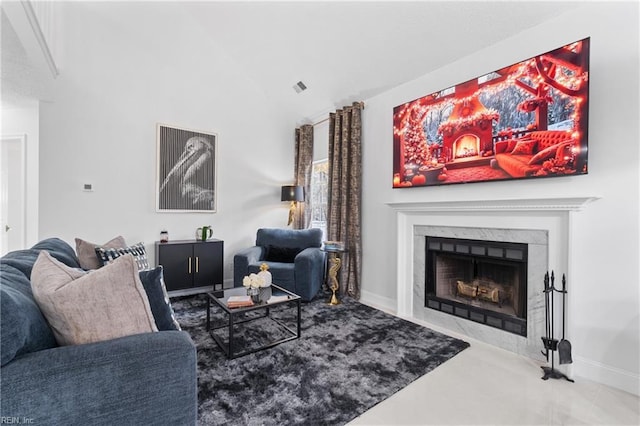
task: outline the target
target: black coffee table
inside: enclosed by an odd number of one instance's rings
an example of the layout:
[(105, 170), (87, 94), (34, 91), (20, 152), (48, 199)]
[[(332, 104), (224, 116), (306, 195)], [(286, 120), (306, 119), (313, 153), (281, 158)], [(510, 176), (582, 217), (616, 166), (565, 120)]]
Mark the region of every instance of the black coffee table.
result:
[[(276, 285), (272, 283), (270, 293), (274, 298), (271, 303), (262, 300), (250, 307), (232, 308), (227, 307), (227, 301), (230, 296), (238, 296), (247, 295), (245, 287), (238, 287), (207, 293), (207, 319), (206, 328), (211, 336), (229, 359), (233, 359), (263, 350), (300, 337), (301, 329), (300, 315), (301, 311), (301, 297)], [(240, 324), (256, 321), (261, 319), (265, 319), (275, 323), (285, 336), (280, 336), (254, 347), (247, 349), (239, 350), (235, 337), (235, 328)], [(271, 309), (277, 307), (278, 309), (296, 308), (296, 326), (294, 330), (282, 321), (271, 315)], [(226, 323), (218, 326), (211, 326), (211, 311), (212, 305), (222, 310), (222, 314), (227, 318)], [(221, 334), (215, 331), (227, 329), (227, 338), (226, 343)]]

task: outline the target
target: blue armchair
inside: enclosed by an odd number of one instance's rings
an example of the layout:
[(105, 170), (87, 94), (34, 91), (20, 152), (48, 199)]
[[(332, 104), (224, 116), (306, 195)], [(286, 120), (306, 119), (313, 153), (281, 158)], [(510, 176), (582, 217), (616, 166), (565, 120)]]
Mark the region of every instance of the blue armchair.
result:
[(318, 229), (295, 230), (291, 229), (267, 228), (262, 228), (257, 231), (256, 245), (240, 251), (234, 257), (234, 287), (242, 286), (243, 277), (251, 273), (259, 272), (261, 263), (267, 263), (274, 283), (300, 296), (305, 301), (311, 300), (319, 291), (323, 281), (325, 261), (324, 253), (321, 249), (322, 241), (322, 231)]

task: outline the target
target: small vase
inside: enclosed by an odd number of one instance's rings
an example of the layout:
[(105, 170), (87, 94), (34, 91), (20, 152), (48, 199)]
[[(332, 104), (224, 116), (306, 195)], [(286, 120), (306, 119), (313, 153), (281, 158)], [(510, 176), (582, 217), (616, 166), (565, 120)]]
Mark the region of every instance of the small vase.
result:
[(254, 288), (250, 287), (248, 288), (247, 289), (247, 295), (251, 296), (252, 301), (255, 303), (259, 303), (260, 301), (260, 289), (258, 288)]
[(271, 286), (267, 286), (259, 288), (259, 298), (261, 302), (266, 302), (271, 298), (272, 294), (272, 290)]

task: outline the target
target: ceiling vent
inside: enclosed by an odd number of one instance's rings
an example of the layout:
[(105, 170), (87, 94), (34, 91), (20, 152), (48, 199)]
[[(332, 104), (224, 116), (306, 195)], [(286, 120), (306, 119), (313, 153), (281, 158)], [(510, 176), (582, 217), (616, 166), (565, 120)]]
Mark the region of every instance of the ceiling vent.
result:
[(296, 92), (296, 93), (300, 93), (308, 88), (307, 87), (302, 81), (298, 81), (293, 87)]

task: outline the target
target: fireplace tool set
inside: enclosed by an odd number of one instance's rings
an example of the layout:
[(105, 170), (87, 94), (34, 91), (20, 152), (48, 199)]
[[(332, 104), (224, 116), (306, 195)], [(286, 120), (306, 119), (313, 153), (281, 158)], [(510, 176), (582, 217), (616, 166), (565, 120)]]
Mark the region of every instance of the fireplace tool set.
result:
[[(565, 339), (565, 322), (566, 296), (567, 292), (566, 287), (566, 278), (564, 273), (562, 277), (562, 289), (557, 289), (554, 284), (555, 280), (554, 272), (551, 270), (551, 277), (547, 271), (544, 278), (545, 310), (545, 328), (546, 336), (542, 337), (543, 344), (545, 349), (542, 353), (546, 358), (548, 362), (551, 355), (551, 367), (542, 366), (544, 373), (543, 380), (547, 380), (550, 378), (558, 379), (563, 378), (573, 383), (574, 381), (561, 372), (555, 369), (555, 351), (558, 351), (559, 364), (568, 364), (572, 363), (571, 350), (571, 345), (569, 341)], [(562, 293), (562, 338), (559, 342), (554, 336), (554, 319), (555, 315), (554, 306), (554, 293)]]

